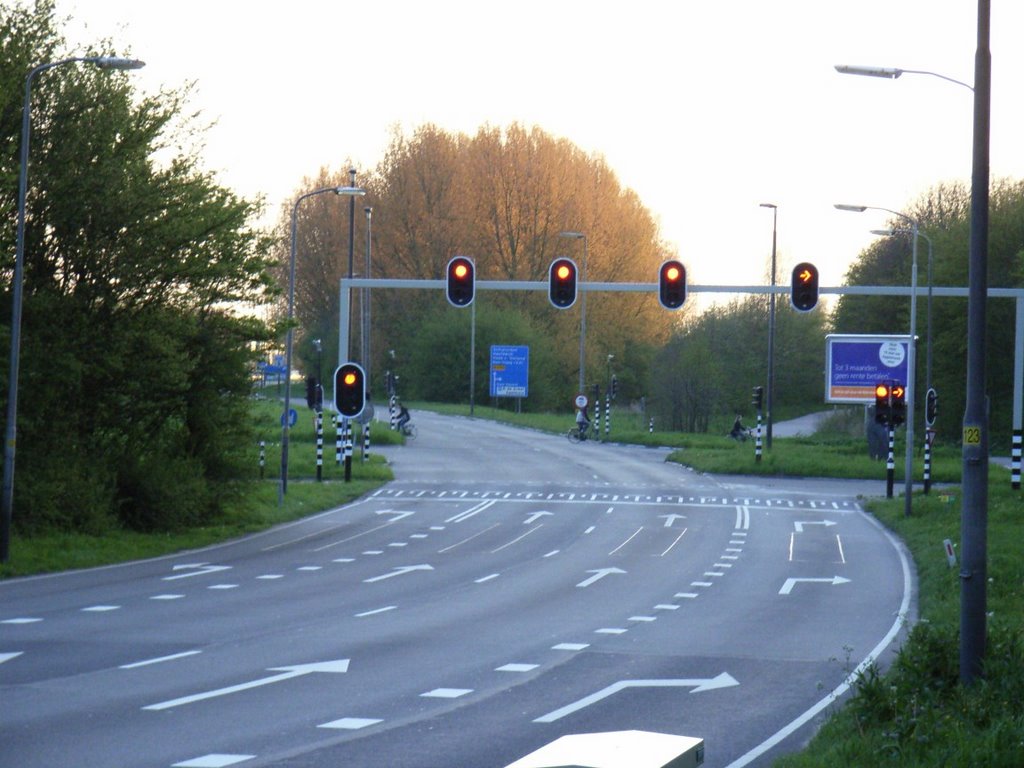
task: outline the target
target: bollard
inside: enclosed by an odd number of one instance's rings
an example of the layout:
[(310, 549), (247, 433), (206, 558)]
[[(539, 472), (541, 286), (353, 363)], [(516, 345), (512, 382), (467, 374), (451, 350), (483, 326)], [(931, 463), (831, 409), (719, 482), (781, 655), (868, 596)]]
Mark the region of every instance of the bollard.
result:
[(649, 434), (653, 434), (654, 430), (654, 419), (652, 416), (649, 421)]
[(345, 482), (351, 482), (353, 443), (353, 430), (351, 421), (347, 419), (343, 419), (344, 427), (344, 478)]
[(606, 393), (605, 408), (605, 440), (609, 440), (610, 426), (610, 414), (611, 398), (610, 391)]
[(323, 458), (323, 416), (321, 411), (317, 411), (315, 415), (316, 447), (316, 478), (318, 482), (322, 482)]
[(336, 465), (340, 466), (343, 458), (344, 432), (344, 427), (340, 416), (331, 416), (334, 420), (336, 432)]
[(369, 420), (361, 426), (363, 430), (362, 461), (367, 462), (369, 458), (370, 448), (370, 421)]
[(923, 485), (923, 493), (927, 495), (930, 491), (931, 479), (931, 447), (935, 432), (927, 428), (925, 435), (924, 456)]
[(755, 462), (760, 463), (762, 459), (762, 418), (761, 411), (758, 409), (757, 414), (756, 439), (755, 440)]
[(1022, 432), (1018, 429), (1014, 429), (1012, 435), (1011, 458), (1011, 486), (1013, 490), (1019, 490), (1021, 486), (1022, 439)]
[(895, 444), (895, 426), (889, 426), (889, 432), (887, 466), (887, 475), (886, 498), (893, 498), (894, 474), (895, 462), (894, 458)]

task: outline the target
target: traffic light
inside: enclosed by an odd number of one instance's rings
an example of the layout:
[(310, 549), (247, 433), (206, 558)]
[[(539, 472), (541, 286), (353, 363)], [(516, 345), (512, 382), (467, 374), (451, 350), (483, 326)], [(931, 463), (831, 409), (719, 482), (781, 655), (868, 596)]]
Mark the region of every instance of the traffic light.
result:
[(875, 388), (875, 421), (880, 424), (889, 425), (891, 414), (891, 388), (889, 382), (879, 382)]
[(680, 308), (686, 299), (686, 275), (685, 268), (678, 260), (668, 260), (663, 263), (659, 269), (659, 301), (664, 308), (672, 310)]
[(578, 274), (575, 262), (568, 258), (556, 258), (551, 264), (549, 270), (549, 299), (553, 306), (562, 309), (568, 308), (574, 305), (577, 295), (577, 280)]
[(342, 416), (348, 418), (358, 417), (364, 409), (365, 403), (365, 374), (361, 366), (355, 363), (348, 362), (339, 366), (334, 372), (334, 391), (335, 409)]
[(897, 426), (905, 422), (907, 414), (906, 410), (905, 389), (903, 385), (895, 381), (891, 388), (891, 417), (893, 426)]
[(807, 312), (812, 310), (818, 302), (819, 280), (818, 270), (812, 263), (804, 262), (795, 266), (792, 273), (791, 292), (791, 302), (794, 308), (802, 312)]
[(752, 391), (752, 404), (757, 411), (761, 411), (763, 404), (763, 394), (764, 390), (762, 386), (755, 386)]
[(610, 392), (611, 399), (615, 400), (617, 396), (618, 386), (617, 376), (613, 374), (611, 379)]
[(937, 413), (937, 391), (933, 388), (930, 387), (926, 395), (925, 418), (926, 426), (930, 427), (934, 425)]
[(311, 375), (308, 375), (305, 380), (306, 386), (306, 400), (308, 408), (316, 410), (318, 383), (316, 377)]
[(447, 299), (454, 307), (465, 307), (473, 302), (475, 290), (475, 266), (470, 258), (462, 256), (456, 256), (449, 261), (446, 270), (446, 293)]

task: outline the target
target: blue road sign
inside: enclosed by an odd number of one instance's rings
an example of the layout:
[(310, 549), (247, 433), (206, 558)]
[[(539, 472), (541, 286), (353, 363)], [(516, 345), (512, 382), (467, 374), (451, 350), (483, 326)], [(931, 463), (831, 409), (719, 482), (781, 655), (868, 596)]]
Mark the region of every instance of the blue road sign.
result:
[(490, 361), (490, 397), (509, 397), (524, 398), (528, 396), (529, 356), (529, 346), (512, 346), (492, 345)]
[(830, 334), (826, 338), (826, 402), (839, 403), (874, 403), (874, 388), (879, 382), (888, 381), (907, 382), (909, 341), (909, 336), (851, 335)]
[[(292, 408), (287, 412), (288, 420), (288, 427), (294, 427), (297, 422), (298, 416), (297, 411)], [(283, 427), (285, 423), (285, 418), (286, 414), (282, 412), (280, 421)]]

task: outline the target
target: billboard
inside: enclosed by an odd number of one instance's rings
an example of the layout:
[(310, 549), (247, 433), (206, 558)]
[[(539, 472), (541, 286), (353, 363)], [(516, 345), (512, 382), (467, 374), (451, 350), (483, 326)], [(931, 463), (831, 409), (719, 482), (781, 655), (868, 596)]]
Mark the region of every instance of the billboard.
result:
[(882, 381), (895, 381), (908, 384), (908, 361), (910, 337), (905, 335), (851, 335), (831, 334), (826, 337), (826, 382), (825, 401), (833, 403), (855, 403), (874, 404), (874, 389), (876, 384)]

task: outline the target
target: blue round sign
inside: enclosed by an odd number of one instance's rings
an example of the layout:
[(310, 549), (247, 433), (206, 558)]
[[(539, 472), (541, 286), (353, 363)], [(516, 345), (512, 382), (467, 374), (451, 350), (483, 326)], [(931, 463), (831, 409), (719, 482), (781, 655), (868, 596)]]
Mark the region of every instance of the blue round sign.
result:
[[(288, 421), (288, 426), (293, 427), (297, 423), (298, 415), (296, 409), (290, 409), (287, 413)], [(285, 413), (282, 413), (280, 421), (283, 427), (285, 423)]]

